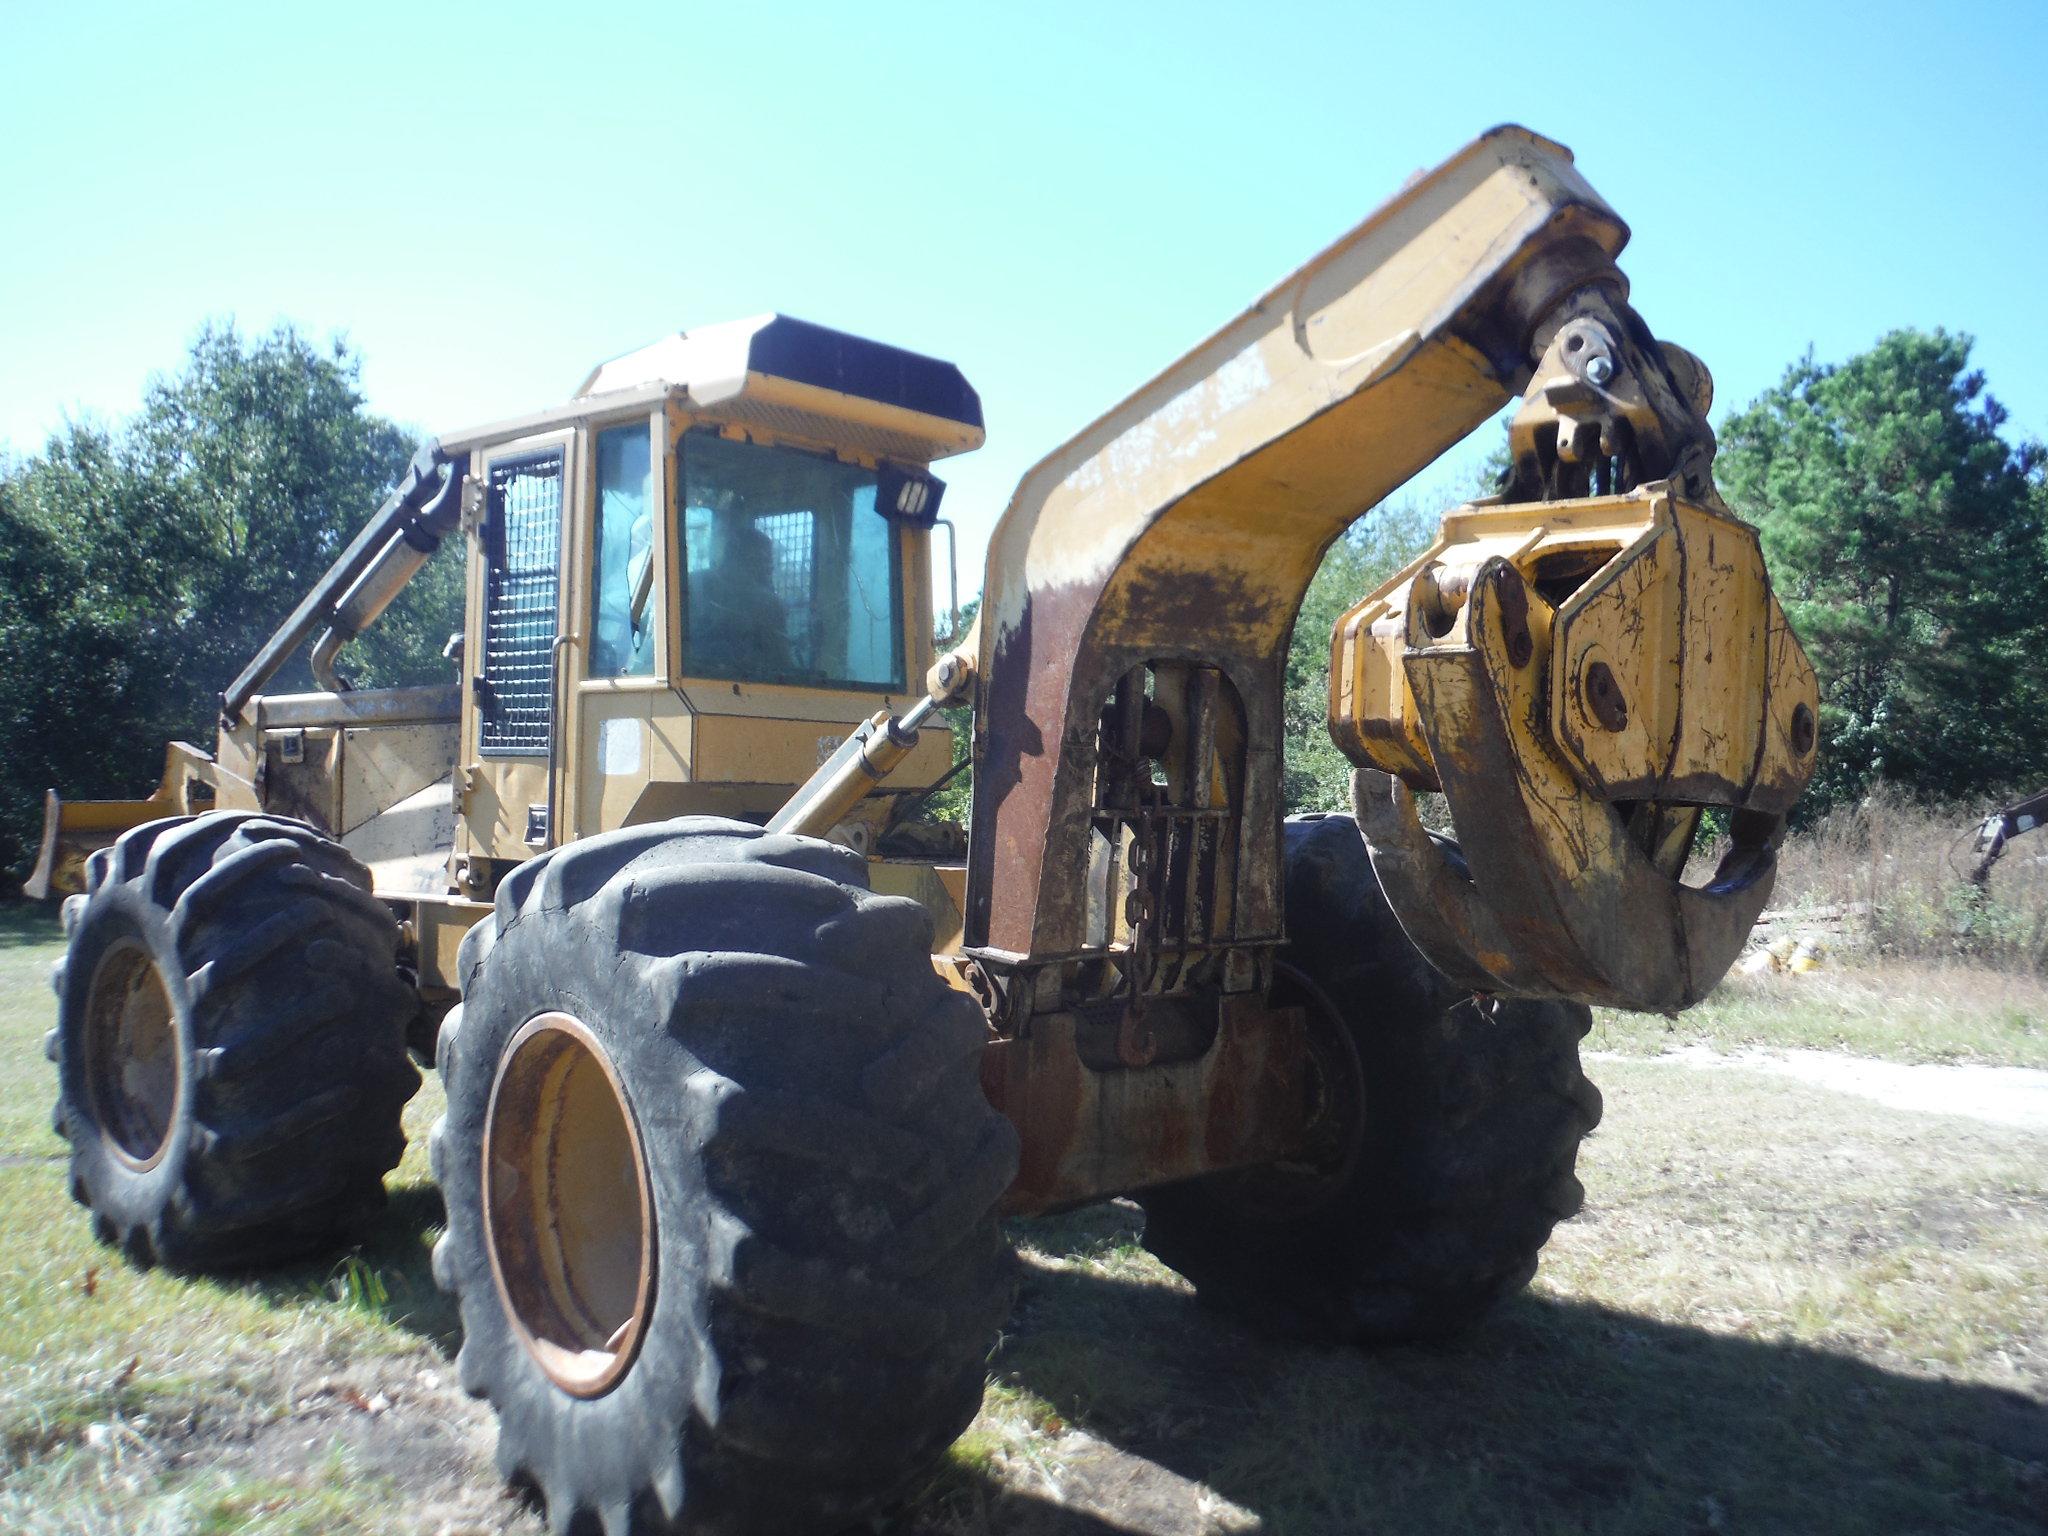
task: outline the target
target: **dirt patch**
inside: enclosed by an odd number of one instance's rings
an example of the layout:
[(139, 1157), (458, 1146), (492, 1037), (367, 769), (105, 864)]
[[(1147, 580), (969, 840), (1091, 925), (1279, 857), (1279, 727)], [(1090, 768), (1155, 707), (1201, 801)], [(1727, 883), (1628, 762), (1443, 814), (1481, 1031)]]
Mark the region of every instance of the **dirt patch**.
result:
[[(1729, 1054), (1693, 1044), (1667, 1053), (1658, 1059), (1700, 1069), (1738, 1069), (1778, 1075), (1910, 1112), (1959, 1116), (1990, 1124), (2031, 1131), (2048, 1131), (2048, 1070), (2003, 1066), (1900, 1063), (1829, 1051), (1755, 1049)], [(1594, 1059), (1605, 1059), (1602, 1053), (1588, 1053)]]
[(0, 1477), (0, 1526), (30, 1536), (112, 1529), (254, 1533), (358, 1529), (358, 1512), (379, 1506), (404, 1510), (395, 1529), (430, 1536), (536, 1536), (546, 1527), (536, 1512), (504, 1487), (493, 1466), (494, 1432), (488, 1410), (455, 1387), (446, 1364), (424, 1347), (403, 1354), (345, 1361), (333, 1372), (293, 1386), (294, 1362), (285, 1361), (271, 1374), (241, 1361), (218, 1383), (195, 1382), (81, 1415), (34, 1458), (27, 1484)]
[(459, 1390), (444, 1369), (422, 1366), (409, 1359), (354, 1364), (331, 1376), (323, 1376), (294, 1398), (287, 1410), (259, 1420), (228, 1420), (194, 1427), (187, 1440), (166, 1442), (164, 1470), (170, 1475), (215, 1474), (243, 1483), (292, 1487), (313, 1484), (338, 1468), (349, 1478), (380, 1482), (406, 1490), (411, 1529), (434, 1533), (508, 1533), (542, 1528), (521, 1502), (501, 1485), (493, 1465), (494, 1430), (488, 1409)]

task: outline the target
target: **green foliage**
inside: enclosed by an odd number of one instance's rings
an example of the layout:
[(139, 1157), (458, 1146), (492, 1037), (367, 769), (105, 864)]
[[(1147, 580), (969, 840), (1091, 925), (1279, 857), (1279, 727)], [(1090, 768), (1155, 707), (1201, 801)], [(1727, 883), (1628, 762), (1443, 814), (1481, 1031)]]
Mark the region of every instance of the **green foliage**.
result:
[[(217, 696), (395, 484), (414, 448), (408, 433), (363, 409), (356, 358), (342, 342), (321, 349), (288, 326), (251, 340), (226, 325), (202, 330), (177, 375), (151, 381), (138, 416), (117, 427), (73, 422), (51, 438), (41, 455), (0, 467), (0, 823), (0, 866), (18, 870), (31, 858), (47, 786), (79, 798), (135, 796), (156, 783), (165, 741), (181, 738), (211, 747)], [(404, 596), (343, 664), (362, 685), (442, 679), (439, 649), (459, 617), (460, 562), (444, 555)], [(302, 657), (271, 685), (277, 691), (311, 686)]]
[(454, 672), (442, 653), (451, 637), (461, 631), (467, 573), (467, 543), (461, 536), (448, 537), (373, 626), (342, 649), (337, 669), (345, 680), (360, 688), (453, 682)]
[(349, 1253), (338, 1265), (329, 1286), (331, 1294), (350, 1310), (372, 1316), (381, 1316), (390, 1303), (388, 1286), (377, 1270), (358, 1253)]
[[(942, 787), (924, 799), (914, 816), (915, 820), (967, 825), (971, 814), (973, 769), (969, 767), (962, 769)], [(972, 708), (966, 704), (941, 711), (952, 734), (952, 760), (956, 764), (969, 759), (972, 749)], [(962, 640), (970, 630), (979, 610), (981, 599), (976, 596), (961, 603), (957, 626), (949, 631), (942, 626), (934, 636), (935, 654), (942, 655)], [(922, 679), (912, 679), (921, 686)]]
[(1724, 424), (1717, 476), (1735, 511), (1758, 524), (1779, 593), (1822, 678), (1822, 757), (1807, 813), (1860, 797), (1881, 780), (1926, 796), (1981, 795), (1989, 787), (2048, 778), (2048, 697), (2038, 660), (2048, 639), (2048, 546), (2042, 537), (2048, 497), (2041, 444), (2012, 445), (1999, 433), (2007, 415), (1969, 365), (1970, 337), (1901, 329), (1840, 366), (1818, 366), (1809, 353), (1775, 387)]
[(1386, 503), (1366, 514), (1329, 549), (1304, 599), (1295, 624), (1286, 665), (1284, 797), (1289, 812), (1348, 809), (1351, 764), (1329, 738), (1327, 722), (1331, 638), (1336, 621), (1343, 612), (1426, 549), (1437, 529), (1437, 519), (1412, 504)]

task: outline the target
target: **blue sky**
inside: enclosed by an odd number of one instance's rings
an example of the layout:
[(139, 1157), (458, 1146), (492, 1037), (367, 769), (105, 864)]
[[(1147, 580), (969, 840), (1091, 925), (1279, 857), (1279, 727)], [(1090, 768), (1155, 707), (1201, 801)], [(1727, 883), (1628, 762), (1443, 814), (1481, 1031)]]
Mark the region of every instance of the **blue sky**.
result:
[[(2048, 437), (2048, 4), (1629, 6), (1586, 15), (1538, 5), (767, 5), (761, 4), (166, 6), (0, 2), (0, 445), (30, 453), (65, 416), (125, 413), (209, 316), (350, 336), (372, 406), (429, 433), (563, 400), (592, 364), (676, 328), (775, 308), (956, 360), (983, 393), (990, 444), (945, 470), (974, 555), (1022, 470), (1367, 213), (1405, 178), (1495, 122), (1515, 119), (1562, 141), (1636, 232), (1623, 262), (1650, 325), (1709, 361), (1724, 409), (1752, 398), (1808, 346), (1835, 360), (1906, 324), (1967, 330), (2017, 432)], [(1462, 495), (1474, 449), (1423, 477), (1424, 497)]]

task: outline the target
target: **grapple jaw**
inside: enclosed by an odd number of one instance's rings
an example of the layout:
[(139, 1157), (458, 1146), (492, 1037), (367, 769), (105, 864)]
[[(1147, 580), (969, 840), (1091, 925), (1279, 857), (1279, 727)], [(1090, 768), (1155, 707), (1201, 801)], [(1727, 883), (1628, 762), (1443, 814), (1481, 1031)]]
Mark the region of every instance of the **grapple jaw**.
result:
[[(1816, 677), (1772, 594), (1753, 529), (1658, 482), (1619, 496), (1467, 507), (1447, 516), (1435, 547), (1339, 621), (1333, 648), (1332, 735), (1355, 761), (1353, 800), (1378, 876), (1409, 937), (1441, 972), (1473, 990), (1655, 1011), (1681, 1010), (1706, 995), (1736, 958), (1771, 889), (1785, 816), (1813, 771)], [(1708, 882), (1690, 886), (1681, 878), (1702, 807), (1730, 811), (1729, 850)], [(1423, 828), (1413, 791), (1441, 790), (1458, 838), (1455, 844)]]

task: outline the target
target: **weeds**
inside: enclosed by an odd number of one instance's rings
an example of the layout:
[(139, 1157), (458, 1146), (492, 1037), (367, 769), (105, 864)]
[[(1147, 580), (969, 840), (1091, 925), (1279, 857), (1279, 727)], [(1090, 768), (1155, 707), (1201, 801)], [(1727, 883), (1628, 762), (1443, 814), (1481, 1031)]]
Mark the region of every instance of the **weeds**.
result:
[[(1968, 1062), (2048, 1068), (2048, 841), (2019, 842), (1996, 867), (1986, 889), (1968, 881), (1977, 811), (1912, 804), (1882, 790), (1857, 806), (1841, 808), (1785, 842), (1773, 903), (1756, 937), (1783, 955), (1794, 940), (1816, 941), (1824, 954), (1821, 968), (1802, 974), (1734, 972), (1702, 1003), (1676, 1018), (1598, 1010), (1590, 1047), (1610, 1051), (1656, 1051), (1693, 1043), (1728, 1051), (1757, 1046), (1834, 1049), (1910, 1062)], [(1689, 877), (1710, 872), (1721, 850), (1712, 843), (1703, 849)]]
[(1990, 969), (2048, 975), (2048, 843), (2022, 840), (2012, 845), (1981, 889), (1967, 878), (1974, 863), (1973, 837), (1985, 808), (1915, 804), (1882, 788), (1854, 806), (1840, 807), (1785, 843), (1774, 902), (1796, 920), (1821, 923), (1851, 948), (1864, 947), (1888, 959), (1964, 961)]
[(382, 1318), (388, 1309), (390, 1298), (386, 1283), (380, 1274), (358, 1253), (347, 1254), (338, 1266), (330, 1288), (332, 1293), (349, 1311)]

